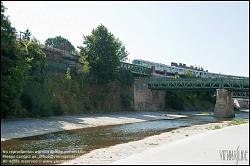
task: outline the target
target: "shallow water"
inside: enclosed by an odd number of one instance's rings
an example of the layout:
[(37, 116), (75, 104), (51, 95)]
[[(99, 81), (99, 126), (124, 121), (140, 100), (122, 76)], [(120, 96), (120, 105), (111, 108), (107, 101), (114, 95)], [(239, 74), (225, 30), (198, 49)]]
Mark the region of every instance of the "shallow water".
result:
[[(58, 132), (41, 135), (9, 140), (1, 142), (1, 153), (2, 151), (1, 163), (10, 164), (22, 164), (27, 161), (28, 162), (24, 164), (55, 164), (60, 163), (66, 160), (70, 160), (75, 158), (78, 156), (88, 152), (95, 149), (102, 148), (118, 144), (142, 139), (148, 136), (154, 135), (169, 131), (178, 128), (198, 124), (209, 123), (214, 122), (218, 122), (226, 119), (215, 119), (212, 115), (206, 114), (191, 114), (186, 118), (182, 118), (171, 120), (158, 120), (135, 123), (118, 125), (95, 127), (82, 129), (78, 129)], [(250, 114), (245, 112), (239, 112), (234, 119), (248, 119)], [(26, 161), (17, 160), (18, 156), (20, 156), (23, 155), (22, 158), (27, 158)], [(15, 159), (15, 163), (12, 159), (8, 159), (14, 156), (16, 160)], [(47, 162), (44, 161), (48, 158)], [(48, 151), (50, 150), (56, 150), (54, 151)], [(32, 155), (29, 154), (36, 154)]]

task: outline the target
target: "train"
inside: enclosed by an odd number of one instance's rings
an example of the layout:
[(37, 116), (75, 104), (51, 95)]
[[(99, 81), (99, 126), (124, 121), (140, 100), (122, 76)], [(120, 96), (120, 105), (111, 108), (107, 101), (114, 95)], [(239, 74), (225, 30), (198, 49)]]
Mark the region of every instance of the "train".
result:
[(132, 62), (132, 64), (141, 66), (149, 68), (154, 70), (154, 73), (158, 74), (159, 76), (172, 77), (176, 75), (178, 75), (181, 77), (185, 77), (187, 74), (188, 73), (192, 76), (202, 78), (220, 78), (239, 79), (246, 79), (247, 77), (238, 76), (228, 75), (225, 74), (208, 72), (208, 70), (205, 70), (201, 67), (187, 66), (186, 64), (180, 63), (171, 62), (171, 66), (160, 63), (157, 63), (139, 59), (134, 59)]

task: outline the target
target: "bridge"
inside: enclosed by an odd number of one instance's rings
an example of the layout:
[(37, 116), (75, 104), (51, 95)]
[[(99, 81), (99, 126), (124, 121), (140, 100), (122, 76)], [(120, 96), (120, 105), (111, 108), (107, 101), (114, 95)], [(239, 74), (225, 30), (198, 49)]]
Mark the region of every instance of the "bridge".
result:
[[(152, 91), (152, 90), (156, 91), (173, 90), (188, 90), (197, 91), (211, 90), (216, 91), (217, 96), (214, 114), (217, 117), (233, 117), (234, 113), (232, 107), (232, 98), (244, 98), (249, 99), (249, 78), (240, 78), (235, 79), (223, 78), (216, 79), (194, 78), (178, 78), (178, 79), (163, 77), (158, 77), (153, 73), (153, 69), (137, 65), (124, 62), (121, 62), (121, 66), (119, 68), (125, 69), (136, 75), (147, 77), (147, 88)], [(66, 71), (67, 67), (75, 68), (79, 64), (78, 60), (79, 56), (73, 54), (60, 49), (51, 47), (49, 46), (41, 45), (46, 54), (57, 54), (57, 57), (54, 59), (61, 59), (60, 62), (53, 61), (49, 61), (49, 67), (55, 68), (61, 71)], [(152, 103), (160, 103), (151, 95)], [(145, 104), (149, 104), (148, 100)], [(147, 94), (143, 94), (144, 96)]]
[(230, 117), (234, 117), (234, 112), (232, 106), (232, 98), (248, 98), (249, 100), (249, 79), (236, 79), (220, 78), (214, 79), (188, 78), (190, 79), (185, 78), (173, 79), (175, 78), (169, 79), (171, 78), (151, 78), (148, 82), (148, 88), (152, 90), (190, 90), (195, 91), (212, 90), (216, 91), (216, 103), (214, 112), (214, 116), (217, 117), (224, 117), (222, 118)]
[(245, 99), (249, 99), (249, 91), (243, 92), (237, 91), (233, 91), (233, 98)]
[[(148, 88), (150, 89), (165, 90), (207, 90), (226, 89), (230, 91), (234, 91), (239, 92), (237, 91), (244, 92), (248, 92), (249, 90), (249, 80), (247, 79), (233, 79), (219, 78), (214, 79), (196, 78), (181, 78), (177, 79), (171, 78), (151, 78), (148, 83)], [(245, 94), (241, 93), (237, 93), (238, 96), (242, 94), (243, 95)]]

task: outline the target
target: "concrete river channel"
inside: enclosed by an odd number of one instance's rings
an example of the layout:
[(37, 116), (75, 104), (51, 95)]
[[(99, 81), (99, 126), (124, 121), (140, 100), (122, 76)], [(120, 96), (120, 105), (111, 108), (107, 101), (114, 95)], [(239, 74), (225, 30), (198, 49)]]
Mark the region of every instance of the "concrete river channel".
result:
[[(226, 119), (216, 119), (210, 114), (190, 114), (190, 116), (176, 119), (168, 119), (148, 121), (128, 124), (93, 127), (56, 132), (47, 134), (22, 138), (8, 140), (6, 141), (1, 141), (1, 151), (2, 155), (1, 160), (1, 164), (22, 164), (26, 161), (20, 161), (20, 159), (28, 161), (26, 164), (51, 164), (48, 162), (43, 162), (46, 160), (51, 162), (56, 160), (57, 164), (67, 160), (70, 160), (96, 149), (112, 146), (118, 144), (125, 143), (142, 139), (146, 137), (170, 131), (174, 129), (193, 125), (218, 122)], [(234, 119), (249, 119), (249, 113), (247, 112), (238, 112)]]

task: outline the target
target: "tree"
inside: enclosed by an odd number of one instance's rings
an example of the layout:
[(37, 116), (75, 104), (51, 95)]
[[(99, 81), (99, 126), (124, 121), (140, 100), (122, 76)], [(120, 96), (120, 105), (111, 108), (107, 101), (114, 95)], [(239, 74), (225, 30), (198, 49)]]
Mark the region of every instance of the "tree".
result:
[(185, 77), (189, 77), (190, 78), (195, 77), (191, 70), (186, 70), (188, 71), (185, 71), (184, 75)]
[(29, 41), (25, 42), (25, 46), (26, 54), (25, 58), (27, 63), (30, 65), (30, 70), (29, 77), (30, 75), (29, 79), (35, 81), (40, 81), (40, 82), (44, 81), (45, 74), (47, 65), (46, 60), (46, 55), (42, 50), (37, 40), (36, 39), (32, 39)]
[(90, 76), (93, 77), (96, 82), (99, 83), (104, 84), (102, 83), (107, 83), (116, 79), (117, 75), (117, 70), (120, 65), (120, 62), (125, 60), (126, 59), (128, 54), (123, 45), (121, 41), (117, 38), (115, 38), (113, 34), (109, 32), (107, 28), (103, 25), (99, 25), (97, 28), (92, 30), (92, 34), (88, 36), (84, 36), (84, 47), (81, 47), (81, 52), (82, 52), (86, 53), (90, 68)]
[(174, 78), (175, 79), (179, 79), (180, 77), (178, 73), (175, 73)]
[(83, 74), (83, 76), (84, 76), (88, 74), (90, 69), (88, 60), (87, 59), (87, 55), (85, 51), (86, 50), (81, 47), (79, 47), (81, 51), (80, 50), (80, 55), (79, 62), (82, 66), (81, 67), (79, 71), (78, 69), (79, 73)]
[(81, 86), (83, 87), (83, 83), (86, 78), (88, 78), (90, 69), (89, 62), (88, 62), (86, 53), (82, 47), (78, 47), (80, 50), (79, 64), (80, 64), (77, 71), (79, 75), (80, 74), (81, 75), (80, 78), (81, 82)]
[(14, 27), (11, 27), (11, 24), (8, 18), (8, 17), (5, 16), (4, 13), (6, 9), (3, 5), (2, 1), (1, 4), (1, 74), (4, 73), (8, 72), (8, 67), (6, 66), (14, 66), (16, 65), (12, 63), (12, 60), (14, 60), (18, 57), (15, 56), (15, 52), (16, 34), (15, 36), (16, 31)]
[(49, 38), (45, 41), (45, 45), (47, 46), (51, 46), (55, 48), (61, 49), (69, 52), (74, 52), (76, 51), (74, 47), (71, 43), (72, 42), (67, 41), (69, 40), (60, 36), (57, 36), (53, 38)]
[(71, 86), (71, 78), (72, 80), (71, 73), (71, 69), (69, 68), (67, 68), (67, 70), (65, 74), (65, 78), (67, 86), (67, 88), (70, 88)]
[(65, 79), (69, 81), (71, 80), (71, 75), (70, 68), (67, 68), (66, 74), (65, 75)]
[(20, 55), (21, 51), (18, 48), (16, 44), (16, 37), (15, 33), (16, 31), (14, 27), (12, 27), (8, 17), (5, 16), (4, 13), (6, 9), (3, 5), (2, 1), (1, 4), (1, 117), (7, 117), (7, 115), (13, 112), (15, 104), (16, 98), (20, 95), (24, 78), (26, 73), (22, 68), (22, 64), (23, 62), (19, 55)]
[[(14, 27), (11, 27), (11, 24), (7, 17), (4, 14), (6, 8), (4, 7), (1, 1), (1, 117), (5, 118), (18, 112), (16, 108), (18, 104), (19, 98), (21, 95), (24, 87), (27, 81), (42, 72), (43, 69), (40, 70), (39, 68), (44, 65), (42, 58), (44, 58), (44, 54), (41, 49), (39, 45), (34, 41), (24, 40), (20, 42), (16, 42), (16, 31)], [(29, 37), (30, 32), (26, 30), (26, 37)]]

